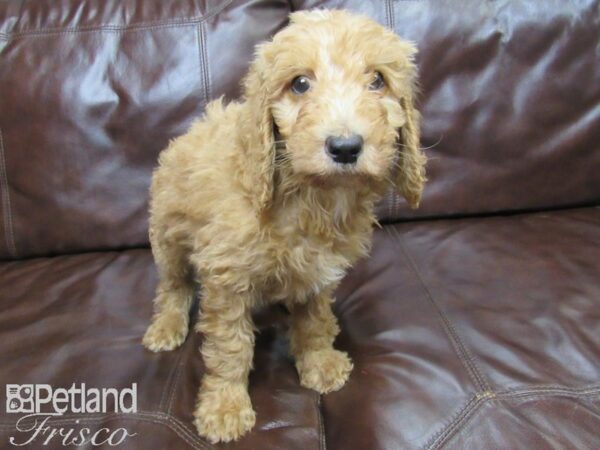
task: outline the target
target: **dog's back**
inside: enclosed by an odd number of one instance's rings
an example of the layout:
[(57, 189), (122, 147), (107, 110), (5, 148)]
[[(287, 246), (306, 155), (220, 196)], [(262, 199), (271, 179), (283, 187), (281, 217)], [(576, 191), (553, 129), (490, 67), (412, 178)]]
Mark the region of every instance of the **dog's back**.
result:
[[(225, 106), (220, 98), (208, 104), (204, 117), (193, 122), (187, 133), (171, 141), (169, 145), (160, 155), (158, 168), (154, 171), (151, 188), (150, 219), (150, 228), (155, 238), (160, 234), (160, 240), (166, 239), (187, 249), (195, 245), (190, 239), (197, 237), (202, 228), (215, 228), (200, 234), (215, 236), (219, 234), (219, 228), (232, 223), (233, 216), (245, 205), (242, 193), (236, 185), (237, 160), (239, 159), (240, 148), (235, 136), (241, 105), (235, 102)], [(240, 211), (240, 220), (246, 221), (253, 215), (248, 211)]]

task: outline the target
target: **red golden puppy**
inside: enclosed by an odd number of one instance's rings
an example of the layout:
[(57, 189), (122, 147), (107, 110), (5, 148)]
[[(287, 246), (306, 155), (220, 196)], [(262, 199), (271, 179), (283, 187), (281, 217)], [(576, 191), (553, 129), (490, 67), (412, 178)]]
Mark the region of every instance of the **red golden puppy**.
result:
[(353, 367), (348, 355), (332, 348), (339, 329), (331, 308), (333, 292), (346, 270), (369, 250), (376, 202), (392, 185), (416, 208), (423, 188), (425, 158), (419, 147), (419, 116), (414, 106), (416, 75), (414, 46), (370, 19), (340, 11), (318, 10), (291, 14), (291, 24), (259, 47), (243, 85), (243, 100), (224, 105), (220, 99), (208, 104), (205, 116), (193, 124), (188, 133), (171, 142), (161, 156), (151, 187), (150, 239), (160, 278), (155, 301), (155, 314), (142, 342), (151, 351), (173, 350), (185, 340), (195, 281), (202, 283), (201, 310), (196, 330), (203, 334), (202, 356), (207, 369), (198, 396), (194, 420), (199, 433), (213, 442), (235, 440), (252, 428), (256, 420), (247, 389), (253, 356), (254, 332), (251, 314), (254, 307), (281, 301), (290, 311), (290, 346), (302, 385), (324, 394), (343, 387)]

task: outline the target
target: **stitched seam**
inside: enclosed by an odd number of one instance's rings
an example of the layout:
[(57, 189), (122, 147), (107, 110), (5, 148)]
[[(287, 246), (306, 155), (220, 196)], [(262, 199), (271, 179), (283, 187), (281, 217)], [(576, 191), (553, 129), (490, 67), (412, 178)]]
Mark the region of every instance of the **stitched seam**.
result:
[(12, 211), (11, 206), (8, 179), (5, 156), (5, 151), (2, 131), (0, 127), (0, 182), (2, 185), (2, 202), (4, 213), (5, 240), (9, 253), (12, 257), (16, 257), (16, 250), (13, 227)]
[(387, 3), (387, 13), (389, 16), (389, 27), (391, 30), (395, 30), (395, 24), (394, 9), (394, 5), (393, 1), (389, 0)]
[(207, 103), (206, 100), (206, 93), (204, 87), (205, 83), (203, 79), (204, 78), (203, 69), (202, 51), (201, 38), (201, 27), (197, 27), (196, 32), (196, 40), (198, 57), (198, 62), (199, 68), (198, 66), (199, 84), (200, 84), (199, 88), (203, 96), (204, 106), (205, 108)]
[(167, 419), (173, 426), (174, 431), (179, 430), (178, 435), (182, 436), (186, 435), (189, 439), (188, 443), (189, 442), (193, 442), (192, 446), (196, 448), (200, 448), (208, 450), (214, 450), (213, 446), (207, 442), (203, 440), (196, 434), (190, 431), (182, 422), (170, 415), (167, 415)]
[(177, 388), (182, 370), (183, 362), (183, 356), (182, 358), (183, 351), (183, 347), (178, 360), (177, 368), (175, 375), (174, 380), (171, 385), (169, 397), (168, 402), (168, 406), (167, 413), (170, 414), (172, 409), (172, 405), (175, 395), (176, 388)]
[(165, 397), (166, 399), (166, 393), (169, 392), (169, 388), (174, 375), (173, 376), (174, 373), (177, 369), (179, 361), (179, 359), (177, 359), (175, 366), (172, 367), (162, 391), (158, 408), (161, 411), (166, 409), (166, 402)]
[(316, 396), (317, 398), (316, 405), (318, 421), (319, 435), (319, 440), (320, 450), (327, 450), (327, 446), (325, 434), (324, 417), (323, 419), (321, 397), (317, 392)]
[[(392, 188), (388, 193), (386, 197), (387, 208), (389, 219), (397, 218), (396, 211), (396, 191)], [(391, 0), (386, 0), (386, 6), (385, 10), (386, 16), (386, 23), (389, 28), (393, 30), (393, 21), (392, 14), (393, 8)]]
[(440, 317), (445, 332), (459, 358), (465, 367), (475, 385), (482, 391), (486, 391), (491, 390), (487, 382), (483, 379), (474, 363), (470, 354), (460, 338), (457, 334), (449, 319), (445, 315), (433, 297), (417, 268), (415, 263), (406, 250), (399, 232), (393, 228), (390, 229), (395, 233), (400, 250), (407, 260), (409, 265), (419, 281), (428, 299)]
[(391, 28), (391, 17), (390, 13), (391, 5), (390, 6), (391, 0), (386, 0), (385, 3), (385, 4), (386, 24), (388, 28)]
[(433, 434), (431, 438), (426, 443), (423, 448), (427, 450), (433, 450), (441, 447), (447, 439), (453, 435), (458, 428), (460, 426), (468, 420), (483, 403), (493, 396), (493, 393), (482, 395), (475, 395), (468, 400), (464, 406), (454, 413), (449, 423)]
[(425, 447), (428, 450), (435, 450), (441, 448), (449, 439), (453, 437), (460, 428), (465, 424), (469, 422), (473, 416), (482, 405), (495, 397), (491, 392), (490, 394), (477, 395), (459, 413), (449, 425), (442, 429), (438, 436), (434, 436), (434, 438), (429, 445)]
[(393, 208), (394, 202), (394, 196), (395, 194), (393, 190), (390, 190), (388, 193), (386, 200), (387, 200), (388, 208), (388, 214), (390, 219), (393, 218), (393, 214), (394, 212)]
[(200, 26), (202, 53), (202, 60), (203, 64), (202, 66), (204, 74), (203, 79), (204, 79), (205, 95), (205, 104), (209, 104), (208, 103), (211, 97), (211, 85), (209, 65), (207, 45), (207, 38), (204, 23), (201, 23)]
[[(395, 189), (391, 189), (388, 198), (388, 211), (390, 220), (397, 218), (399, 216), (398, 209), (398, 195)], [(392, 0), (386, 0), (386, 18), (387, 26), (394, 31), (393, 4)]]
[(183, 348), (184, 343), (180, 349), (179, 348), (175, 365), (172, 369), (169, 375), (168, 380), (165, 386), (161, 395), (161, 400), (159, 404), (159, 410), (165, 410), (165, 409), (169, 412), (168, 408), (169, 408), (172, 392), (172, 387), (173, 381), (177, 376), (180, 367), (180, 363), (182, 358)]
[(551, 389), (539, 389), (533, 388), (510, 392), (510, 391), (495, 394), (490, 392), (477, 395), (468, 402), (467, 404), (451, 422), (451, 423), (436, 433), (425, 445), (425, 450), (434, 450), (439, 449), (449, 441), (456, 434), (460, 427), (468, 422), (479, 407), (485, 403), (496, 399), (509, 401), (521, 398), (542, 399), (546, 399), (559, 397), (578, 398), (590, 396), (600, 395), (600, 386), (594, 386), (589, 388), (577, 389), (565, 387), (558, 387)]
[(600, 386), (593, 386), (580, 389), (556, 386), (541, 386), (539, 387), (527, 388), (514, 391), (503, 391), (495, 393), (497, 396), (503, 398), (519, 398), (533, 396), (557, 396), (578, 397), (593, 396), (600, 395)]
[(48, 35), (56, 35), (85, 32), (95, 32), (99, 31), (116, 32), (123, 32), (155, 29), (196, 25), (209, 19), (220, 13), (228, 7), (234, 0), (228, 0), (223, 2), (220, 6), (201, 16), (189, 18), (173, 19), (162, 21), (144, 22), (128, 25), (115, 25), (105, 24), (90, 26), (64, 28), (60, 27), (48, 28), (38, 30), (32, 29), (26, 29), (12, 33), (8, 33), (9, 38), (20, 38), (29, 36), (34, 37)]
[(472, 380), (479, 390), (484, 391), (491, 391), (489, 384), (480, 371), (474, 361), (473, 357), (458, 335), (452, 323), (449, 319), (443, 312), (433, 297), (431, 292), (425, 283), (415, 263), (404, 246), (402, 238), (399, 232), (394, 228), (389, 228), (397, 237), (396, 241), (402, 253), (408, 261), (409, 265), (419, 281), (428, 299), (440, 317), (444, 330), (460, 360), (461, 360)]
[[(159, 404), (159, 409), (163, 410), (167, 407), (167, 413), (170, 413), (170, 406), (172, 394), (173, 390), (172, 385), (174, 379), (178, 379), (178, 375), (180, 368), (184, 350), (185, 342), (178, 350), (177, 358), (174, 366), (169, 375), (168, 380), (165, 386), (161, 395), (161, 400)], [(165, 398), (166, 392), (169, 392), (169, 396)]]
[(197, 44), (198, 54), (198, 60), (199, 68), (198, 68), (200, 80), (200, 90), (202, 94), (205, 108), (208, 103), (208, 95), (206, 91), (206, 85), (204, 67), (204, 63), (202, 37), (202, 26), (199, 26), (196, 31)]
[(119, 35), (131, 32), (143, 32), (156, 30), (184, 28), (197, 26), (199, 22), (190, 22), (192, 23), (168, 25), (160, 25), (142, 28), (121, 28), (123, 29), (115, 28), (116, 29), (105, 28), (93, 30), (70, 30), (58, 32), (48, 33), (29, 34), (25, 35), (9, 36), (10, 39), (17, 40), (28, 38), (41, 38), (48, 37), (69, 35), (83, 33), (113, 33)]
[(520, 395), (511, 395), (498, 397), (502, 400), (510, 402), (528, 401), (535, 400), (542, 400), (561, 399), (559, 398), (568, 399), (577, 399), (581, 401), (591, 401), (600, 395), (600, 391), (592, 394), (588, 393), (579, 394), (570, 392), (554, 392), (550, 393), (531, 393)]

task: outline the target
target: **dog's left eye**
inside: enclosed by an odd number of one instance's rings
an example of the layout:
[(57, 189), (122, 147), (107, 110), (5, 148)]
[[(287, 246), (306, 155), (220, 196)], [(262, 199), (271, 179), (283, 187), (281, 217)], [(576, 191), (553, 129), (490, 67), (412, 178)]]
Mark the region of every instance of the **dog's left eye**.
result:
[(384, 87), (385, 83), (384, 79), (381, 73), (379, 72), (375, 72), (374, 77), (373, 79), (369, 85), (369, 89), (372, 90), (378, 90)]
[(296, 94), (303, 94), (309, 90), (310, 86), (310, 82), (307, 76), (299, 76), (295, 78), (294, 78), (291, 85), (291, 90)]

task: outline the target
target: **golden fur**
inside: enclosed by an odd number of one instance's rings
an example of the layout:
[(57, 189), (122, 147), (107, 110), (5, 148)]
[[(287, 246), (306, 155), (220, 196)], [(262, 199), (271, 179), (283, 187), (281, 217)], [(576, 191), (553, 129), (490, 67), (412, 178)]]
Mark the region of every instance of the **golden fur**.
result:
[[(246, 387), (253, 357), (254, 331), (251, 315), (253, 308), (272, 302), (283, 302), (290, 311), (290, 350), (295, 358), (301, 384), (324, 394), (342, 387), (353, 366), (347, 354), (332, 347), (339, 329), (331, 308), (333, 291), (349, 267), (368, 252), (374, 218), (373, 205), (393, 184), (414, 208), (418, 205), (424, 182), (425, 158), (419, 147), (419, 117), (413, 106), (416, 68), (413, 62), (414, 46), (367, 18), (340, 11), (318, 11), (291, 14), (291, 24), (266, 43), (259, 45), (244, 84), (243, 100), (224, 106), (221, 99), (208, 104), (205, 116), (161, 153), (151, 186), (150, 239), (160, 278), (155, 301), (155, 314), (142, 342), (152, 351), (170, 350), (182, 344), (187, 334), (194, 279), (202, 283), (201, 311), (196, 329), (205, 335), (201, 351), (206, 367), (194, 416), (198, 432), (213, 442), (235, 440), (254, 426), (255, 416)], [(333, 162), (323, 150), (326, 137), (359, 133), (364, 139), (363, 153), (352, 167)], [(311, 89), (300, 96), (290, 90), (291, 81), (300, 74), (310, 78)], [(379, 91), (369, 88), (376, 70), (382, 74), (385, 84)]]

